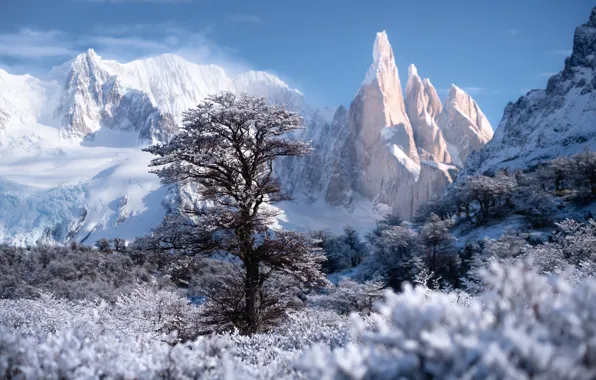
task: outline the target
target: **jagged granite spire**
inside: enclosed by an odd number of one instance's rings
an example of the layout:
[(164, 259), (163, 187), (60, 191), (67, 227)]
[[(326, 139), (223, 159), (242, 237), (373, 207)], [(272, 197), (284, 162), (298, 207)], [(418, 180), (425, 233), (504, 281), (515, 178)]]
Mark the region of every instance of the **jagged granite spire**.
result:
[(474, 151), (478, 151), (484, 147), (493, 136), (493, 130), (488, 120), (472, 97), (453, 83), (446, 100), (443, 105), (443, 110), (438, 119), (438, 124), (448, 145), (451, 158), (456, 165), (463, 167), (469, 155)]
[(437, 124), (437, 119), (441, 111), (442, 107), (441, 103), (436, 91), (428, 79), (423, 81), (419, 76), (416, 66), (413, 64), (409, 66), (405, 100), (407, 114), (412, 126), (415, 142), (418, 149), (419, 156), (423, 159), (449, 163), (451, 159), (447, 150), (447, 146), (443, 136)]
[(565, 66), (565, 71), (569, 71), (572, 67), (583, 67), (596, 68), (596, 6), (592, 11), (588, 22), (576, 28), (574, 38), (572, 53), (570, 57), (566, 59)]

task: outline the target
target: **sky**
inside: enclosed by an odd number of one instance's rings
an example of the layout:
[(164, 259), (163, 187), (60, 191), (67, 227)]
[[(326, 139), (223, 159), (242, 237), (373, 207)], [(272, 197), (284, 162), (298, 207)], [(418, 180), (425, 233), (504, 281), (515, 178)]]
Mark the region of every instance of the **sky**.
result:
[(452, 82), (470, 93), (496, 128), (507, 102), (516, 100), (530, 89), (544, 88), (549, 77), (563, 68), (565, 57), (571, 53), (574, 27), (587, 22), (594, 0), (365, 0), (251, 0), (0, 0), (0, 66), (13, 74), (31, 73), (36, 76), (92, 47), (104, 59), (115, 59), (123, 62), (168, 52), (176, 53), (193, 62), (220, 64), (232, 74), (250, 69), (269, 71), (304, 93), (307, 101), (315, 106), (349, 105), (359, 87), (372, 60), (372, 47), (376, 32), (385, 30), (392, 45), (403, 87), (406, 83), (408, 66), (414, 62), (421, 77), (429, 77), (444, 99)]

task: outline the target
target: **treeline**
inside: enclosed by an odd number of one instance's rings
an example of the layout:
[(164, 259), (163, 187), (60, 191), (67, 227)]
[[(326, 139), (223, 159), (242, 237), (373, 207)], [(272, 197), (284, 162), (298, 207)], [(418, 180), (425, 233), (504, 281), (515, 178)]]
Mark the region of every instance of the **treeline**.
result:
[(502, 170), (495, 173), (479, 174), (460, 179), (442, 195), (422, 205), (417, 211), (414, 221), (422, 223), (433, 213), (444, 219), (469, 220), (479, 224), (512, 214), (524, 215), (533, 227), (551, 226), (561, 198), (576, 203), (582, 203), (593, 200), (596, 196), (596, 152), (586, 151), (570, 157), (559, 157), (541, 164), (528, 171), (517, 170), (513, 172), (508, 170)]
[[(400, 292), (403, 282), (422, 283), (430, 288), (453, 289), (463, 289), (474, 292), (477, 271), (491, 258), (502, 259), (523, 255), (528, 256), (540, 255), (540, 260), (545, 261), (543, 242), (521, 231), (505, 231), (502, 237), (496, 240), (489, 238), (456, 246), (453, 228), (463, 224), (474, 227), (495, 222), (512, 215), (522, 216), (528, 223), (526, 230), (542, 227), (557, 231), (550, 239), (551, 249), (558, 236), (560, 241), (567, 241), (559, 236), (576, 236), (567, 224), (556, 223), (557, 212), (568, 204), (578, 206), (596, 199), (596, 153), (586, 151), (571, 157), (560, 157), (542, 164), (526, 172), (519, 170), (514, 172), (505, 170), (494, 173), (480, 174), (460, 179), (441, 197), (432, 200), (420, 207), (412, 224), (393, 217), (387, 217), (379, 221), (375, 229), (361, 238), (353, 228), (347, 226), (342, 233), (337, 235), (327, 231), (318, 231), (313, 234), (327, 258), (323, 269), (328, 273), (341, 273), (360, 281), (377, 280)], [(586, 267), (587, 260), (570, 260), (578, 254), (569, 253), (543, 265), (546, 272), (565, 267), (562, 263)], [(564, 249), (560, 246), (549, 250), (551, 256)], [(593, 216), (588, 212), (585, 216), (587, 221)], [(585, 226), (594, 226), (592, 221)], [(590, 251), (584, 247), (583, 252)]]

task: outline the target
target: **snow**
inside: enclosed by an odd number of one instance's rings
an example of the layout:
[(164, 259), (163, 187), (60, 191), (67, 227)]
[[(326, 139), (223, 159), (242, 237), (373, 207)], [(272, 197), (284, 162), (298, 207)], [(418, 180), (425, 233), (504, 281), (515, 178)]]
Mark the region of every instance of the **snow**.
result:
[(378, 78), (379, 73), (383, 70), (385, 65), (392, 60), (391, 46), (389, 42), (385, 30), (377, 33), (375, 41), (373, 45), (373, 62), (369, 68), (363, 81), (362, 85), (374, 83)]
[(415, 162), (405, 154), (401, 148), (394, 144), (390, 146), (390, 150), (393, 155), (408, 171), (414, 175), (416, 182), (420, 176), (420, 172), (421, 168), (420, 165)]
[(278, 227), (282, 228), (302, 231), (315, 230), (323, 230), (327, 229), (337, 233), (341, 232), (345, 226), (350, 226), (360, 231), (364, 231), (371, 230), (376, 225), (376, 221), (389, 214), (391, 210), (389, 206), (379, 203), (374, 203), (356, 194), (351, 210), (347, 213), (345, 208), (341, 206), (333, 206), (322, 200), (312, 203), (299, 198), (289, 202), (283, 202), (279, 204), (279, 209), (282, 213), (278, 218)]
[(422, 160), (421, 163), (424, 164), (431, 166), (446, 172), (450, 170), (456, 170), (457, 168), (456, 166), (452, 165), (445, 164), (440, 162), (427, 160)]
[(457, 146), (446, 141), (447, 149), (448, 152), (454, 164), (460, 167), (461, 167), (465, 166), (460, 157), (460, 151), (458, 147)]

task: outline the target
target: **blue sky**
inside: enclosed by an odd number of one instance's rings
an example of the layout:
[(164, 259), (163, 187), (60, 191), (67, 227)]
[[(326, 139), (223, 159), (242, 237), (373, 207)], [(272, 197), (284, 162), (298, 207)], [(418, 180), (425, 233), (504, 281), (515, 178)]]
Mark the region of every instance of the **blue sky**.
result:
[(386, 30), (393, 48), (404, 87), (409, 63), (415, 63), (421, 76), (429, 78), (443, 96), (452, 82), (467, 90), (477, 101), (495, 128), (508, 101), (514, 101), (529, 89), (545, 87), (548, 76), (562, 69), (565, 56), (571, 52), (574, 28), (588, 19), (594, 0), (409, 0), (345, 0), (255, 1), (207, 0), (0, 0), (0, 66), (14, 73), (41, 73), (91, 47), (105, 58), (126, 61), (173, 51), (196, 63), (219, 63), (231, 71), (254, 69), (272, 72), (305, 94), (309, 102), (318, 106), (348, 104), (357, 90), (371, 61), (372, 44), (377, 31)]

